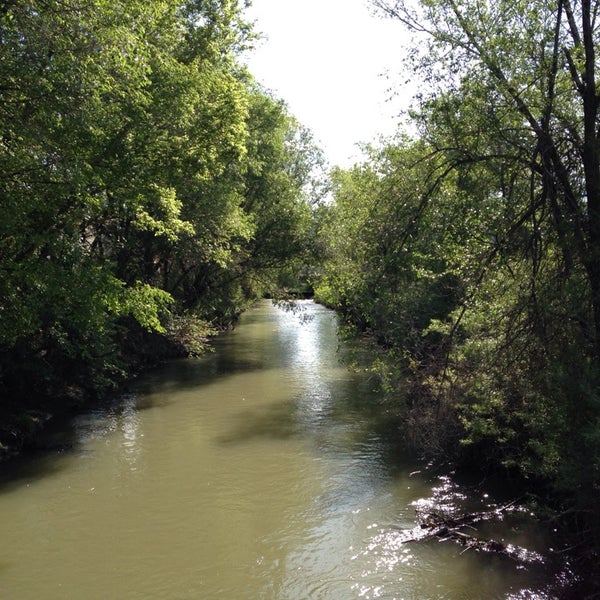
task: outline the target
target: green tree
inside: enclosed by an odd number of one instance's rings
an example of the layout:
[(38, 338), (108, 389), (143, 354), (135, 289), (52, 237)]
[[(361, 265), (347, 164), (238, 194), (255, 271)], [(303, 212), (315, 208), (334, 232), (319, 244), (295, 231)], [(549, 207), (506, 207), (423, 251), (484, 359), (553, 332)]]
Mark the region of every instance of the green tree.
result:
[(312, 249), (315, 242), (312, 224), (314, 207), (322, 200), (322, 191), (319, 187), (318, 180), (324, 169), (323, 155), (314, 142), (311, 132), (290, 115), (285, 105), (260, 89), (253, 89), (249, 126), (248, 158), (244, 175), (244, 210), (257, 226), (244, 263), (271, 294), (277, 286), (282, 267), (290, 267), (289, 276), (295, 270), (299, 275), (292, 275), (290, 283), (306, 272), (306, 265), (315, 258)]
[[(580, 264), (587, 279), (589, 304), (591, 311), (589, 333), (593, 346), (591, 351), (598, 362), (600, 355), (600, 150), (598, 135), (598, 99), (596, 89), (596, 36), (594, 22), (597, 6), (592, 2), (500, 2), (484, 5), (479, 2), (428, 2), (415, 12), (406, 3), (375, 0), (373, 4), (418, 31), (429, 34), (428, 56), (423, 57), (422, 65), (447, 86), (464, 88), (458, 96), (471, 98), (468, 82), (476, 81), (485, 95), (486, 113), (494, 112), (495, 126), (504, 140), (508, 138), (518, 147), (521, 160), (528, 160), (535, 190), (530, 203), (516, 213), (516, 220), (531, 218), (531, 214), (543, 206), (549, 212), (567, 270)], [(471, 160), (481, 160), (481, 154), (473, 154)]]
[[(152, 16), (133, 9), (128, 22), (104, 3), (80, 3), (75, 0), (67, 3), (30, 2), (11, 5), (2, 13), (2, 99), (0, 111), (3, 134), (0, 174), (2, 220), (0, 242), (2, 300), (1, 333), (3, 383), (11, 387), (22, 378), (22, 366), (36, 365), (41, 388), (59, 385), (66, 369), (73, 375), (78, 353), (81, 357), (80, 382), (97, 379), (85, 375), (91, 371), (99, 374), (114, 367), (106, 363), (114, 319), (130, 307), (146, 326), (152, 324), (166, 297), (134, 284), (124, 288), (111, 270), (91, 259), (89, 248), (96, 235), (87, 227), (90, 220), (110, 199), (110, 179), (116, 175), (105, 167), (127, 128), (125, 123), (145, 101), (146, 72), (144, 47), (134, 20)], [(138, 309), (143, 294), (151, 313), (144, 317)]]
[(348, 320), (360, 330), (373, 334), (382, 347), (404, 366), (403, 375), (427, 361), (432, 365), (440, 350), (434, 336), (427, 336), (426, 331), (432, 320), (444, 320), (455, 307), (462, 294), (460, 282), (456, 274), (459, 222), (455, 220), (452, 182), (436, 176), (435, 168), (440, 166), (439, 157), (428, 162), (423, 159), (430, 152), (424, 143), (401, 139), (382, 148), (370, 150), (368, 161), (348, 171), (337, 170), (333, 174), (335, 204), (328, 212), (324, 234), (329, 242), (329, 258), (326, 264), (326, 273), (317, 287), (318, 297), (344, 312)]
[(248, 130), (248, 90), (235, 56), (250, 37), (238, 2), (189, 3), (184, 6), (170, 0), (111, 2), (68, 0), (64, 2), (36, 1), (4, 5), (0, 17), (0, 121), (2, 125), (0, 152), (0, 383), (3, 398), (22, 398), (32, 384), (50, 397), (68, 382), (101, 387), (117, 375), (116, 346), (125, 325), (160, 331), (188, 259), (229, 269), (234, 251), (251, 238), (255, 225), (243, 209), (243, 168)]
[(593, 507), (600, 483), (600, 403), (599, 385), (600, 368), (599, 269), (600, 261), (598, 99), (596, 87), (597, 4), (593, 2), (508, 2), (484, 3), (473, 1), (424, 2), (414, 9), (407, 3), (376, 0), (372, 3), (428, 39), (418, 60), (429, 86), (414, 114), (422, 136), (441, 165), (440, 176), (456, 179), (456, 206), (470, 221), (458, 270), (465, 289), (464, 301), (447, 322), (433, 323), (429, 329), (450, 340), (444, 371), (425, 381), (431, 395), (455, 406), (464, 428), (463, 449), (475, 461), (518, 469), (525, 477), (545, 479), (554, 486), (554, 498), (563, 498), (568, 513), (585, 522), (585, 528), (573, 527), (588, 542), (598, 529), (598, 513)]
[[(201, 351), (212, 325), (230, 324), (254, 298), (304, 277), (314, 231), (310, 187), (320, 156), (308, 131), (289, 115), (286, 106), (259, 88), (237, 59), (254, 37), (242, 14), (247, 3), (236, 0), (165, 0), (108, 2), (104, 0), (33, 0), (5, 3), (0, 10), (0, 395), (0, 413), (11, 414), (41, 405), (53, 406), (58, 396), (102, 391), (125, 374), (133, 359), (142, 361), (172, 350), (158, 334), (172, 337), (193, 352)], [(14, 427), (7, 417), (0, 428), (0, 446)], [(28, 392), (39, 389), (39, 399)]]

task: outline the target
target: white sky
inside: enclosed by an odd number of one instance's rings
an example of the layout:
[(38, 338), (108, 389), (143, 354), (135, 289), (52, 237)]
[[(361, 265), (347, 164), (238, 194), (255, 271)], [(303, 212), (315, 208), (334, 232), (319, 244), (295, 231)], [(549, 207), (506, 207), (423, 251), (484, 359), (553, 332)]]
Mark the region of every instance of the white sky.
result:
[(390, 135), (395, 132), (401, 110), (407, 108), (412, 94), (402, 83), (401, 71), (406, 35), (400, 22), (371, 15), (367, 0), (253, 0), (253, 5), (246, 13), (247, 19), (256, 21), (255, 29), (266, 37), (247, 59), (249, 70), (263, 85), (288, 104), (291, 113), (304, 125), (311, 129), (331, 164), (348, 167), (360, 158), (358, 142), (375, 142), (380, 134)]

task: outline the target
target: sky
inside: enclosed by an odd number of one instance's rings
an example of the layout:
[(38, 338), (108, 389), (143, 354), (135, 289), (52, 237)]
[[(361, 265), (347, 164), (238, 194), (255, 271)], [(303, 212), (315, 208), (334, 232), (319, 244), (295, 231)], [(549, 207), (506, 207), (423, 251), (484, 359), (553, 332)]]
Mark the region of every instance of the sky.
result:
[(246, 18), (255, 21), (255, 30), (265, 37), (245, 60), (250, 71), (264, 86), (286, 102), (291, 113), (305, 126), (312, 130), (316, 140), (331, 164), (347, 168), (361, 158), (357, 143), (376, 142), (380, 135), (391, 136), (401, 121), (400, 112), (407, 108), (413, 93), (400, 74), (407, 36), (400, 22), (372, 15), (367, 0), (252, 0), (252, 6), (246, 11)]

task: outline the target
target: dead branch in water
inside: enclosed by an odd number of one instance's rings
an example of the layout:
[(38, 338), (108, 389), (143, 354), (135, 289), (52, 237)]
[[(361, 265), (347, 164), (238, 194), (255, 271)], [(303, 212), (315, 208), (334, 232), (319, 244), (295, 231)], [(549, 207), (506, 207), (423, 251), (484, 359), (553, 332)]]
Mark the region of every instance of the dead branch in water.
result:
[(441, 542), (446, 541), (453, 541), (464, 547), (463, 553), (469, 550), (498, 554), (520, 562), (529, 563), (543, 562), (544, 558), (539, 553), (511, 544), (507, 544), (491, 539), (483, 539), (462, 530), (467, 528), (476, 531), (475, 524), (481, 522), (500, 518), (515, 505), (515, 501), (504, 506), (489, 511), (465, 514), (458, 516), (449, 516), (441, 512), (417, 510), (418, 525), (412, 529), (404, 531), (405, 537), (402, 541), (404, 543), (425, 541), (436, 539)]

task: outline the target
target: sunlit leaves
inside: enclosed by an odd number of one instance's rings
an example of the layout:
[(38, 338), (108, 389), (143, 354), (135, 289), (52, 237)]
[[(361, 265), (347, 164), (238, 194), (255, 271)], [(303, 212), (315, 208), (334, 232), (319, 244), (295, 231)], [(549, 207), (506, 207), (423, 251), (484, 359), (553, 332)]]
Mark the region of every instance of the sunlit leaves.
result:
[(162, 322), (170, 304), (172, 303), (172, 296), (165, 291), (137, 281), (134, 285), (123, 289), (120, 301), (120, 305), (117, 310), (117, 314), (132, 315), (141, 326), (148, 330), (165, 331)]
[[(182, 203), (177, 199), (175, 190), (171, 188), (160, 188), (156, 186), (151, 191), (150, 198), (140, 198), (135, 214), (135, 218), (132, 222), (133, 226), (142, 231), (151, 231), (156, 235), (165, 237), (170, 241), (174, 242), (183, 234), (193, 235), (194, 231), (193, 226), (188, 222), (183, 221), (179, 218), (181, 213)], [(150, 211), (157, 216), (153, 217)]]
[[(114, 344), (129, 316), (145, 329), (163, 331), (168, 309), (179, 304), (231, 320), (253, 292), (241, 286), (248, 273), (264, 264), (281, 265), (300, 249), (295, 239), (286, 245), (274, 227), (279, 224), (273, 199), (280, 199), (279, 217), (288, 233), (305, 228), (311, 217), (303, 208), (300, 191), (306, 180), (301, 157), (303, 143), (290, 137), (288, 150), (263, 167), (268, 174), (250, 209), (246, 176), (259, 157), (248, 158), (261, 145), (255, 143), (250, 105), (261, 94), (250, 90), (251, 80), (236, 63), (236, 55), (253, 37), (242, 17), (242, 2), (230, 1), (177, 3), (170, 0), (108, 2), (104, 0), (52, 2), (36, 0), (4, 6), (0, 23), (0, 212), (0, 359), (0, 384), (21, 368), (10, 357), (18, 346), (31, 364), (44, 355), (50, 368), (60, 369), (61, 360), (75, 360), (78, 353), (91, 372), (114, 369)], [(281, 118), (267, 134), (283, 140), (293, 135), (290, 118), (281, 111)], [(218, 303), (230, 306), (219, 314)]]

